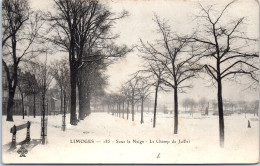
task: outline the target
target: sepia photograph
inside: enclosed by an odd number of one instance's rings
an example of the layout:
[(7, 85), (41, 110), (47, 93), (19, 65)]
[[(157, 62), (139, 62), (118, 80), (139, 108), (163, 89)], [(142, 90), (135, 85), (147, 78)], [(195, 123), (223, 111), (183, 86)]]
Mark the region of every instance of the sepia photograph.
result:
[(2, 77), (2, 134), (2, 164), (8, 164), (255, 164), (259, 162), (259, 0), (253, 0), (52, 0), (1, 0), (2, 6)]

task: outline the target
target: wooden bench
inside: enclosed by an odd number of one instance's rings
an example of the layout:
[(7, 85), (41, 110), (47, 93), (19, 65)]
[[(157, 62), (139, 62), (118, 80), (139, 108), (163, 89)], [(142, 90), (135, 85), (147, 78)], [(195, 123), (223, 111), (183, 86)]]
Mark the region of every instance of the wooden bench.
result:
[(15, 149), (16, 147), (16, 135), (17, 131), (27, 128), (27, 132), (25, 140), (22, 142), (29, 143), (31, 139), (30, 136), (30, 129), (31, 123), (29, 121), (26, 123), (18, 126), (14, 125), (10, 130), (10, 133), (14, 134), (12, 136), (12, 140), (10, 149)]

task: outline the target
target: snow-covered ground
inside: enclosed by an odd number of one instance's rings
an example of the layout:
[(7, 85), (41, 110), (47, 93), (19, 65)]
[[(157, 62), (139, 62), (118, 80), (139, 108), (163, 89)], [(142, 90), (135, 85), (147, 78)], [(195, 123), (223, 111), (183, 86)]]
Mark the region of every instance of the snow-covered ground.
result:
[[(7, 152), (12, 136), (10, 129), (14, 124), (19, 125), (31, 120), (31, 139), (40, 139), (40, 117), (27, 117), (23, 120), (21, 116), (14, 116), (14, 122), (5, 122), (6, 116), (2, 116), (2, 138), (3, 152), (2, 161), (5, 163), (256, 163), (259, 159), (259, 118), (250, 114), (245, 117), (245, 115), (234, 115), (225, 117), (225, 148), (219, 148), (218, 117), (213, 115), (207, 116), (203, 116), (196, 114), (192, 117), (188, 114), (180, 114), (179, 119), (179, 133), (176, 135), (173, 134), (174, 123), (172, 114), (158, 114), (156, 128), (152, 128), (152, 113), (145, 113), (144, 124), (140, 124), (140, 114), (136, 114), (134, 123), (131, 120), (131, 114), (128, 120), (120, 118), (107, 113), (93, 113), (83, 121), (80, 121), (77, 126), (72, 126), (68, 124), (65, 132), (61, 131), (62, 115), (48, 116), (48, 143), (45, 145), (38, 144), (28, 152), (25, 157), (19, 157), (17, 150), (11, 152)], [(17, 131), (17, 142), (24, 140), (26, 135), (26, 130)], [(90, 141), (88, 143), (74, 143), (76, 140)], [(249, 119), (251, 123), (251, 128), (247, 128)], [(189, 142), (179, 144), (179, 140)], [(68, 114), (66, 122), (70, 122)], [(109, 141), (111, 143), (104, 143)]]

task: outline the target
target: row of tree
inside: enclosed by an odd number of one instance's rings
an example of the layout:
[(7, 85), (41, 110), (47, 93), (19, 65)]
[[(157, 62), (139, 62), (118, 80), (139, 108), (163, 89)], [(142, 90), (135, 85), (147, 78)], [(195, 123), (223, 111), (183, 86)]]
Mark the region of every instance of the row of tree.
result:
[[(141, 124), (144, 123), (142, 116), (144, 112), (150, 113), (151, 96), (152, 92), (149, 91), (145, 100), (141, 100), (140, 94), (136, 94), (134, 101), (134, 107), (130, 107), (131, 100), (132, 100), (131, 96), (126, 93), (122, 93), (118, 94), (116, 93), (110, 94), (106, 94), (98, 99), (102, 102), (97, 103), (103, 107), (100, 111), (105, 112), (112, 113), (112, 115), (127, 119), (129, 119), (129, 115), (131, 114), (131, 109), (133, 108), (133, 116), (135, 116), (137, 111), (141, 113), (140, 122)], [(198, 113), (202, 115), (209, 115), (209, 113), (214, 115), (218, 115), (218, 104), (217, 100), (208, 100), (204, 97), (197, 101), (191, 98), (185, 98), (181, 101), (182, 109), (180, 109), (181, 113), (188, 113), (193, 116), (193, 113)], [(249, 102), (241, 100), (237, 101), (223, 100), (224, 115), (229, 115), (237, 113), (248, 113), (253, 114), (258, 116), (259, 100), (255, 100)], [(172, 113), (172, 108), (169, 108), (164, 105), (158, 105), (158, 111), (168, 114), (168, 113)], [(134, 90), (137, 91), (138, 87)], [(157, 124), (153, 124), (154, 127)]]
[[(237, 101), (225, 100), (223, 100), (223, 107), (226, 113), (230, 114), (233, 113), (249, 113), (258, 114), (259, 102), (259, 100), (250, 101), (250, 102), (245, 101), (241, 100)], [(209, 101), (205, 98), (201, 98), (201, 99), (197, 101), (193, 99), (189, 98), (185, 98), (182, 102), (182, 105), (184, 109), (184, 111), (191, 113), (199, 112), (204, 113), (205, 113), (206, 109), (210, 110), (215, 113), (215, 110), (217, 113), (218, 107), (218, 103), (216, 100), (210, 101)]]
[(148, 81), (143, 78), (136, 76), (134, 76), (131, 80), (127, 81), (120, 89), (120, 93), (118, 95), (117, 93), (113, 94), (109, 94), (105, 97), (103, 99), (103, 103), (108, 105), (108, 111), (112, 110), (112, 114), (120, 117), (122, 111), (122, 118), (124, 118), (126, 113), (126, 118), (129, 119), (129, 114), (131, 114), (132, 120), (133, 122), (135, 118), (135, 105), (137, 110), (140, 104), (141, 110), (141, 117), (140, 121), (142, 125), (144, 122), (143, 118), (145, 101), (148, 99), (151, 93), (150, 90), (150, 86), (144, 82)]

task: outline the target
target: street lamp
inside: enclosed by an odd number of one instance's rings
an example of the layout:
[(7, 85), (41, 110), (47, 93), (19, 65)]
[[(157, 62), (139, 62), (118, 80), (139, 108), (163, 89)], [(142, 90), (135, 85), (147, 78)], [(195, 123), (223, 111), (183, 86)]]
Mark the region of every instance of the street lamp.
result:
[(66, 116), (66, 94), (64, 91), (64, 113), (62, 117), (62, 131), (65, 131), (66, 129), (66, 122), (65, 124)]

